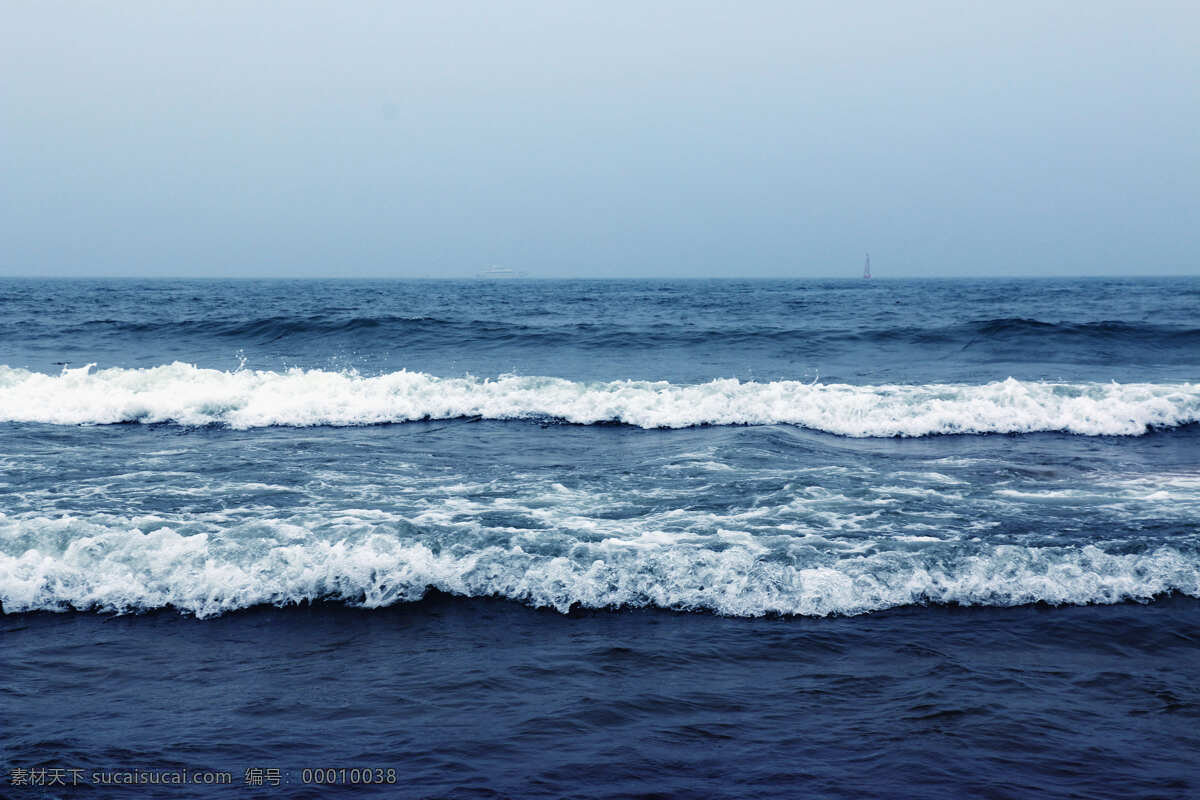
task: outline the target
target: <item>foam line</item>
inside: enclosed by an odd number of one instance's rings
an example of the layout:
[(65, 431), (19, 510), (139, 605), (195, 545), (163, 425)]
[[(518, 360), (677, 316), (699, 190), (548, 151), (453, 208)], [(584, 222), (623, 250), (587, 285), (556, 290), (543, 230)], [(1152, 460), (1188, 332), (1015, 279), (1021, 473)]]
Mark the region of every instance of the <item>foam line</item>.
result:
[(475, 416), (496, 420), (552, 419), (576, 424), (621, 423), (644, 428), (679, 428), (703, 425), (790, 424), (850, 437), (911, 437), (942, 434), (1060, 431), (1083, 435), (1140, 435), (1153, 428), (1175, 427), (1200, 422), (1200, 384), (1044, 383), (1010, 379), (983, 384), (857, 385), (779, 381), (763, 383), (724, 379), (689, 386), (660, 381), (577, 382), (553, 377), (444, 378), (407, 370), (368, 377), (352, 372), (294, 369), (281, 372), (248, 370), (222, 371), (178, 363), (142, 369), (80, 367), (54, 376), (0, 365), (0, 421), (58, 424), (171, 423), (188, 426), (219, 425), (242, 429), (270, 426), (350, 426)]
[(587, 608), (644, 607), (710, 611), (730, 616), (855, 614), (923, 603), (1004, 606), (1032, 603), (1083, 604), (1143, 600), (1173, 592), (1200, 597), (1200, 564), (1194, 551), (1165, 546), (1139, 553), (1111, 553), (1099, 546), (1063, 547), (984, 545), (950, 552), (935, 542), (847, 557), (780, 557), (748, 542), (718, 549), (653, 541), (633, 542), (614, 539), (577, 544), (559, 554), (532, 553), (510, 543), (470, 550), (435, 550), (421, 542), (375, 533), (359, 539), (325, 540), (286, 538), (235, 544), (231, 537), (180, 533), (167, 526), (148, 531), (79, 518), (7, 520), (0, 535), (33, 543), (19, 552), (0, 552), (0, 601), (7, 612), (71, 609), (134, 612), (172, 607), (204, 618), (260, 604), (282, 605), (329, 599), (374, 608), (418, 599), (431, 588), (464, 596), (496, 596), (565, 612), (576, 604)]

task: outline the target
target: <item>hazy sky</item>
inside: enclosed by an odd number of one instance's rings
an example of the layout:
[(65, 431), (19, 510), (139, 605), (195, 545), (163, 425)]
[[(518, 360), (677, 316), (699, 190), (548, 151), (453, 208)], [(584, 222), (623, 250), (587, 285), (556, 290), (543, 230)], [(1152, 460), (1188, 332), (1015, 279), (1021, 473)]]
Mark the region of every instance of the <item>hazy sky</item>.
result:
[(1200, 2), (1124, 2), (629, 2), (383, 2), (103, 0), (96, 2), (5, 0), (0, 18), (0, 275), (467, 276), (496, 263), (537, 276), (856, 276), (869, 249), (876, 275), (1200, 274)]

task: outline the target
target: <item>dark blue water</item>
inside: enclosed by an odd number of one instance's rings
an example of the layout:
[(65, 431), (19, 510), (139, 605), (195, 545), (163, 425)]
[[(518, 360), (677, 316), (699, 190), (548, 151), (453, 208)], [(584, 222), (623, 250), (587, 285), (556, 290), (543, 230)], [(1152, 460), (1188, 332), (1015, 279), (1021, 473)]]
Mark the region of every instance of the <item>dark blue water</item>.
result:
[[(682, 796), (1183, 797), (1197, 792), (1200, 655), (1200, 279), (1112, 281), (541, 282), (0, 281), (0, 668), (0, 775), (12, 796), (132, 796), (92, 773), (224, 770), (233, 786), (139, 787), (139, 796), (662, 797)], [(306, 768), (396, 769), (388, 786), (304, 785)], [(12, 769), (83, 769), (77, 787), (13, 786)], [(280, 769), (280, 786), (246, 786), (247, 769)]]

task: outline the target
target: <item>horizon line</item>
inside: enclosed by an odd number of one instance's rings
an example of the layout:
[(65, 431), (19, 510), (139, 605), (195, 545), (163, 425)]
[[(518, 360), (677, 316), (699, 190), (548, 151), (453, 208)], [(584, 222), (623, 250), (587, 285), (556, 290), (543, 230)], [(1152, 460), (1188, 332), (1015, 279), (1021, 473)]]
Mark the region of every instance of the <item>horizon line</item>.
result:
[(850, 282), (902, 280), (1043, 280), (1173, 278), (1200, 278), (1200, 272), (1188, 274), (1174, 273), (1140, 274), (1119, 273), (1109, 274), (1073, 274), (1055, 275), (1025, 273), (1008, 275), (873, 275), (868, 279), (862, 276), (830, 275), (783, 276), (733, 276), (729, 275), (697, 276), (650, 275), (642, 276), (553, 276), (531, 275), (493, 278), (474, 275), (452, 276), (417, 275), (342, 276), (330, 275), (303, 275), (299, 276), (259, 275), (220, 276), (208, 275), (148, 275), (126, 274), (70, 275), (0, 274), (0, 280), (67, 280), (232, 281), (445, 281), (495, 283), (546, 281), (703, 281), (708, 280), (759, 281), (844, 280)]

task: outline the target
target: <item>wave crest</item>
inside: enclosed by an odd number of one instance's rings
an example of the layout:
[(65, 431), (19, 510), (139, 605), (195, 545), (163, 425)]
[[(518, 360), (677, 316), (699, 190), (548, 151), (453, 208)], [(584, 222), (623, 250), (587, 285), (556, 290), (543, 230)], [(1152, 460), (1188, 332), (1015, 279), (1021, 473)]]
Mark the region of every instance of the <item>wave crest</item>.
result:
[(868, 556), (807, 563), (798, 558), (778, 559), (753, 546), (734, 546), (719, 550), (610, 540), (578, 545), (559, 555), (536, 554), (511, 544), (463, 552), (432, 549), (424, 543), (377, 534), (358, 541), (306, 541), (233, 549), (203, 533), (185, 535), (164, 527), (146, 533), (69, 520), (32, 521), (45, 534), (71, 527), (77, 536), (63, 547), (30, 548), (19, 555), (0, 554), (0, 600), (8, 613), (68, 609), (133, 612), (172, 607), (204, 618), (260, 604), (285, 605), (329, 599), (372, 608), (419, 600), (431, 589), (468, 597), (499, 597), (565, 612), (576, 605), (588, 608), (649, 607), (709, 611), (731, 616), (856, 614), (913, 604), (1008, 606), (1031, 603), (1080, 604), (1146, 600), (1173, 592), (1200, 597), (1200, 574), (1195, 557), (1168, 546), (1141, 553), (1109, 553), (1097, 546), (1067, 547), (982, 546), (970, 552), (885, 551)]
[(778, 381), (763, 383), (724, 379), (688, 386), (659, 381), (578, 382), (554, 377), (444, 378), (407, 370), (368, 377), (352, 372), (294, 369), (281, 372), (248, 370), (222, 371), (178, 363), (150, 368), (66, 369), (58, 376), (0, 366), (0, 421), (59, 424), (170, 423), (192, 426), (219, 425), (240, 429), (273, 426), (352, 426), (467, 417), (501, 420), (554, 420), (578, 424), (619, 423), (645, 428), (678, 428), (706, 425), (790, 424), (849, 437), (912, 437), (938, 434), (1064, 432), (1082, 435), (1140, 435), (1150, 429), (1183, 426), (1200, 421), (1200, 384), (1044, 383), (1010, 379), (983, 384), (857, 385)]

